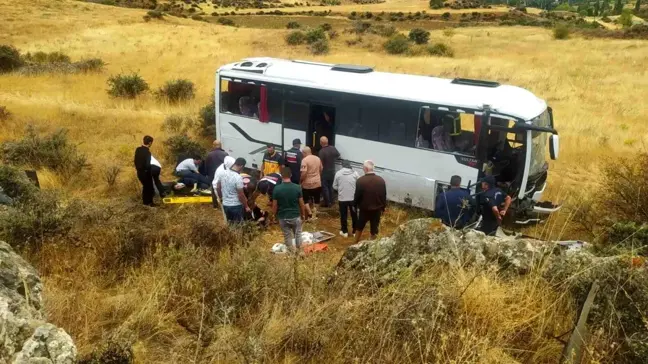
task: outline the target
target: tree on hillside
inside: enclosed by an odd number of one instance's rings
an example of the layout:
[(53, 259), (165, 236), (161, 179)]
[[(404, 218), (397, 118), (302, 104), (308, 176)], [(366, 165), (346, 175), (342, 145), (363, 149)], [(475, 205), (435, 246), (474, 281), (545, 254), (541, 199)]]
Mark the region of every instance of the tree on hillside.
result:
[(622, 12), (624, 5), (623, 1), (621, 0), (616, 0), (615, 5), (613, 11), (615, 15), (620, 15)]
[(642, 0), (636, 0), (636, 2), (634, 10), (635, 12), (639, 12), (640, 11), (641, 1)]

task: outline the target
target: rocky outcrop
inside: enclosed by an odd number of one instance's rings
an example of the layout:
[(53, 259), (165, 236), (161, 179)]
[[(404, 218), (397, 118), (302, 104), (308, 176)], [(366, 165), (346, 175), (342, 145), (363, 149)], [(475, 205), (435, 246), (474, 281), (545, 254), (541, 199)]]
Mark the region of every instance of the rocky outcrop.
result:
[[(348, 248), (338, 265), (338, 271), (353, 270), (371, 274), (374, 278), (387, 282), (399, 276), (406, 270), (415, 271), (420, 268), (434, 264), (444, 264), (450, 266), (466, 266), (470, 265), (491, 266), (504, 273), (524, 274), (541, 265), (545, 267), (547, 262), (559, 259), (567, 259), (567, 255), (572, 255), (554, 243), (532, 239), (515, 237), (491, 237), (475, 230), (463, 231), (450, 229), (435, 219), (416, 219), (401, 225), (392, 236), (371, 242), (362, 242)], [(586, 261), (593, 256), (585, 250), (581, 250), (577, 253)]]
[(33, 267), (12, 250), (8, 244), (0, 241), (0, 363), (31, 364), (73, 364), (76, 360), (76, 348), (72, 339), (65, 331), (45, 321), (42, 303), (42, 284), (37, 272)]

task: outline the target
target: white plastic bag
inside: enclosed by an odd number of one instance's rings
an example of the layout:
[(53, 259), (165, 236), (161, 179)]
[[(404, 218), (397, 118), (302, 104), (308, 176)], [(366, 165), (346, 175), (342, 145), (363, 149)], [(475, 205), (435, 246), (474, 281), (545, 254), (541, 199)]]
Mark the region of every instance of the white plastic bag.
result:
[(288, 250), (285, 244), (280, 243), (275, 243), (271, 249), (271, 252), (277, 254), (283, 254), (287, 252)]

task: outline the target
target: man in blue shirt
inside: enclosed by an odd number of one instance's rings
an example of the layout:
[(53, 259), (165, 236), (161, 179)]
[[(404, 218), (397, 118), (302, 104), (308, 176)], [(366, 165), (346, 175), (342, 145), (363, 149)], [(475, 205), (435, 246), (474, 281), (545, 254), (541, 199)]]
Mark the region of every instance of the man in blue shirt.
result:
[(439, 194), (436, 199), (435, 208), (435, 216), (441, 219), (445, 225), (456, 228), (463, 228), (469, 221), (472, 216), (472, 211), (470, 201), (471, 197), (469, 191), (460, 187), (461, 183), (461, 177), (456, 175), (451, 177), (450, 184), (451, 185), (450, 189)]

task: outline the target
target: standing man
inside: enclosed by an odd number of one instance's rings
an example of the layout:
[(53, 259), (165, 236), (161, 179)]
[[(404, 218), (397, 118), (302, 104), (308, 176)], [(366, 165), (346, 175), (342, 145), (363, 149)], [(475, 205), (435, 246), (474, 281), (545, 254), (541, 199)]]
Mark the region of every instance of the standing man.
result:
[(340, 235), (346, 238), (348, 237), (348, 231), (347, 212), (350, 212), (352, 223), (352, 235), (355, 235), (357, 224), (357, 211), (354, 202), (357, 181), (359, 177), (357, 173), (351, 168), (351, 163), (347, 160), (342, 161), (342, 169), (335, 174), (333, 185), (333, 189), (338, 190), (339, 202), (339, 207), (341, 226)]
[(291, 169), (292, 176), (291, 181), (295, 184), (300, 184), (300, 177), (301, 163), (303, 158), (303, 154), (301, 150), (301, 139), (294, 139), (293, 142), (293, 148), (292, 148), (285, 152), (285, 165)]
[(151, 156), (151, 172), (155, 188), (156, 188), (160, 197), (160, 198), (164, 198), (166, 194), (164, 186), (161, 182), (160, 180), (161, 170), (161, 165), (160, 163), (155, 157)]
[(155, 207), (153, 200), (154, 193), (153, 180), (151, 170), (151, 155), (150, 148), (153, 142), (153, 138), (147, 134), (143, 139), (143, 144), (135, 150), (134, 163), (137, 172), (137, 176), (142, 186), (142, 196), (143, 204), (148, 206)]
[(375, 166), (372, 160), (368, 160), (364, 162), (363, 168), (365, 175), (361, 177), (357, 180), (355, 195), (355, 203), (359, 211), (359, 216), (358, 225), (356, 229), (355, 243), (359, 242), (365, 226), (369, 221), (370, 225), (371, 239), (375, 239), (379, 231), (380, 218), (386, 207), (386, 185), (384, 179), (376, 175), (374, 171)]
[(303, 151), (304, 155), (301, 166), (301, 184), (303, 191), (303, 197), (307, 204), (307, 218), (316, 218), (317, 212), (316, 205), (320, 203), (321, 187), (321, 174), (323, 167), (320, 158), (312, 154), (310, 147), (305, 147)]
[[(291, 169), (288, 167), (283, 167), (281, 173), (283, 183), (275, 187), (273, 193), (273, 212), (279, 221), (284, 237), (284, 243), (292, 252), (298, 252), (301, 245), (302, 218), (304, 217), (304, 202), (301, 189), (297, 184), (292, 183), (291, 178)], [(293, 247), (292, 243), (293, 235), (295, 240), (295, 246)]]
[(321, 160), (323, 166), (322, 177), (323, 207), (330, 207), (333, 202), (333, 183), (336, 171), (335, 170), (335, 162), (340, 156), (340, 154), (335, 147), (328, 144), (328, 138), (324, 136), (320, 138), (320, 143), (322, 148), (319, 152), (319, 157)]
[[(213, 186), (213, 182), (215, 175), (216, 171), (224, 162), (225, 157), (229, 154), (222, 149), (222, 143), (218, 140), (214, 140), (212, 144), (213, 148), (211, 152), (209, 152), (206, 158), (205, 163), (207, 177), (210, 182), (210, 186)], [(211, 191), (212, 195), (212, 203), (214, 208), (218, 208), (217, 197), (214, 189), (212, 187)]]
[(276, 151), (273, 145), (268, 144), (266, 153), (264, 155), (263, 159), (263, 163), (261, 173), (261, 177), (273, 173), (280, 174), (281, 167), (284, 164), (282, 156)]
[(217, 194), (220, 196), (227, 221), (231, 225), (241, 223), (244, 218), (244, 212), (251, 212), (244, 190), (244, 184), (243, 179), (240, 174), (246, 164), (246, 160), (242, 158), (237, 158), (232, 168), (223, 172), (219, 177), (217, 185)]
[(464, 227), (469, 221), (471, 217), (470, 192), (460, 187), (461, 183), (461, 176), (453, 175), (450, 180), (450, 189), (441, 193), (436, 197), (435, 210), (435, 216), (441, 219), (444, 224), (448, 226), (460, 229)]
[(479, 230), (485, 233), (486, 235), (495, 236), (499, 226), (501, 225), (503, 217), (505, 216), (511, 203), (511, 197), (507, 195), (500, 189), (496, 185), (496, 179), (492, 176), (487, 176), (482, 180), (481, 187), (484, 192), (481, 196), (482, 220)]

